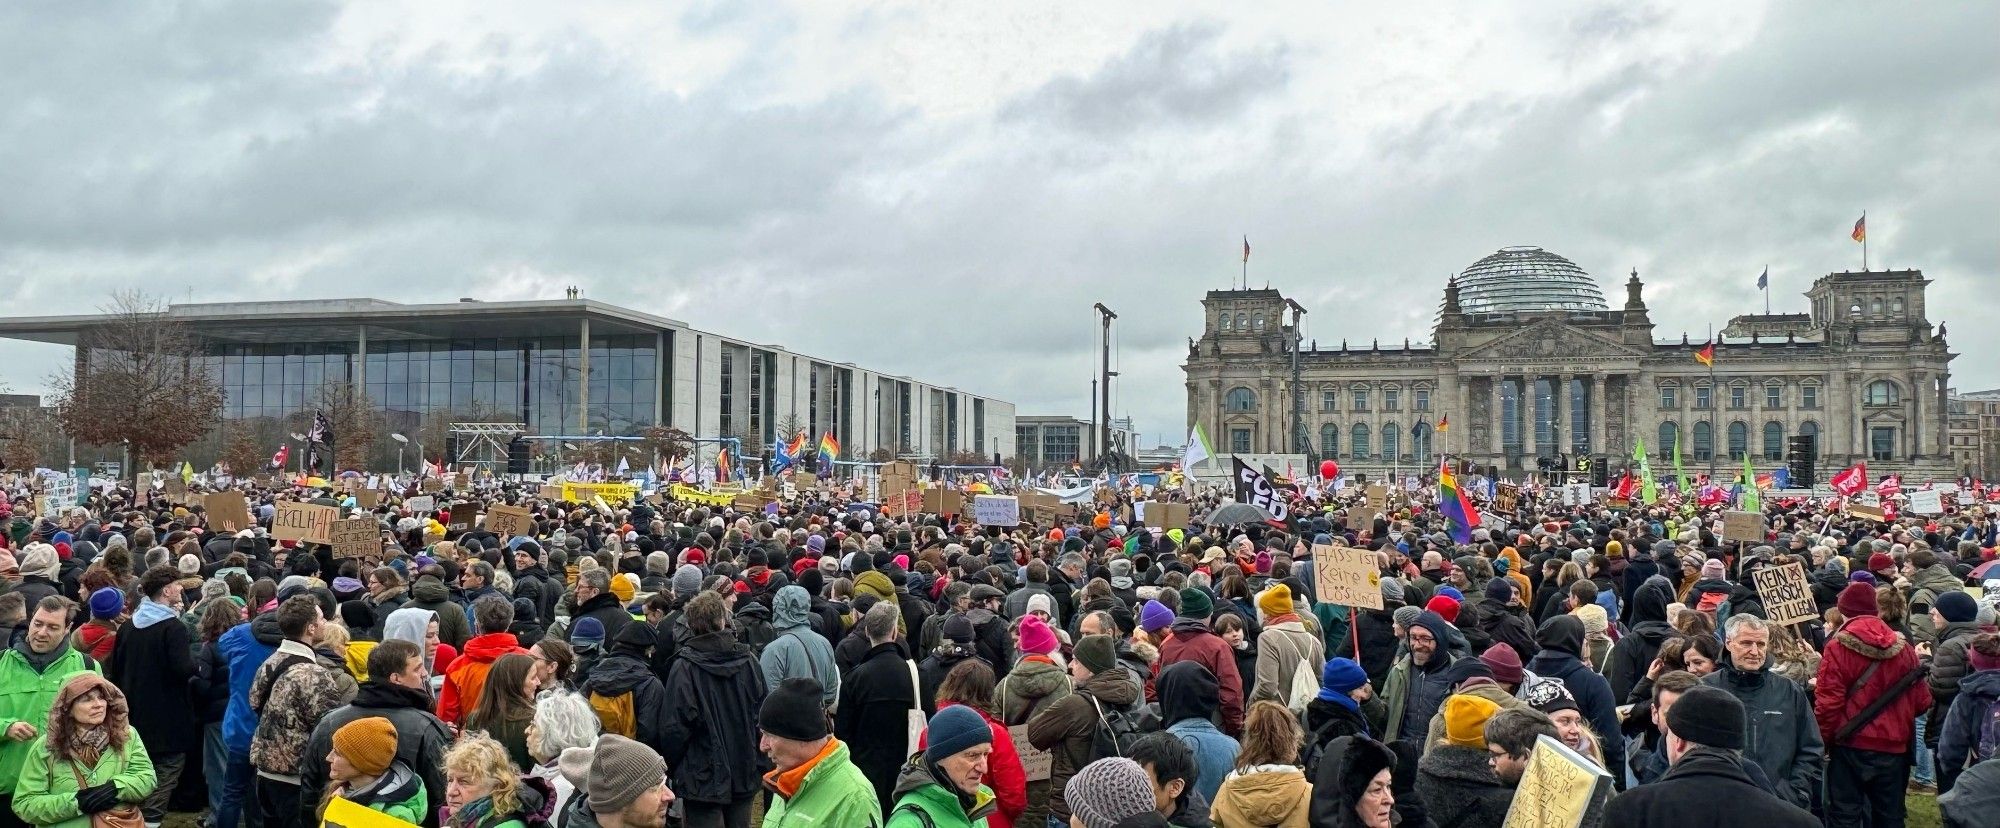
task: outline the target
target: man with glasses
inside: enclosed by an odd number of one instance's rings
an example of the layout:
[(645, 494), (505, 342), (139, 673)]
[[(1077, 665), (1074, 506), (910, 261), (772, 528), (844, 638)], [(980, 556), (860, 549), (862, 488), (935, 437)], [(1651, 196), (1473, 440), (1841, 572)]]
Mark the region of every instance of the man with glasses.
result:
[(632, 621), (632, 617), (610, 590), (610, 573), (600, 568), (580, 573), (575, 588), (574, 611), (568, 633), (573, 634), (577, 621), (585, 617), (596, 618), (602, 626), (605, 641), (617, 641), (619, 632)]
[(1449, 623), (1434, 611), (1424, 610), (1409, 626), (1407, 635), (1408, 653), (1391, 667), (1382, 692), (1387, 706), (1387, 716), (1377, 729), (1392, 739), (1410, 739), (1420, 744), (1426, 739), (1430, 721), (1452, 689), (1446, 677), (1446, 670), (1454, 660), (1445, 645), (1451, 630)]

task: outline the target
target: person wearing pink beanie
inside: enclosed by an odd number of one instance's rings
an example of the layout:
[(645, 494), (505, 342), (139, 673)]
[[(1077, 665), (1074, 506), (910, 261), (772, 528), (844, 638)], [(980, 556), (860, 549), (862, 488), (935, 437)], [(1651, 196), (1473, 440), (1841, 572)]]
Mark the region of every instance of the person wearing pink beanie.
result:
[(1042, 619), (1034, 615), (1027, 615), (1022, 618), (1019, 626), (1017, 647), (1023, 654), (1048, 656), (1056, 652), (1059, 646), (1058, 638)]

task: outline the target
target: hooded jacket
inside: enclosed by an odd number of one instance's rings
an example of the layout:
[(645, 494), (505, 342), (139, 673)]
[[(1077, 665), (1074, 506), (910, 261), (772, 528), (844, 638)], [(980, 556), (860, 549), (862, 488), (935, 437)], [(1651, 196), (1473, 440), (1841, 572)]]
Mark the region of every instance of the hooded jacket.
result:
[(167, 756), (186, 753), (198, 748), (195, 709), (188, 695), (189, 682), (197, 670), (193, 655), (192, 634), (171, 609), (147, 599), (134, 616), (121, 627), (111, 659), (104, 665), (107, 677), (127, 694), (132, 727), (144, 737), (152, 756)]
[[(1814, 694), (1814, 712), (1823, 742), (1830, 747), (1847, 747), (1896, 754), (1909, 751), (1914, 730), (1914, 717), (1928, 709), (1932, 701), (1929, 689), (1920, 681), (1906, 686), (1899, 697), (1845, 741), (1836, 746), (1834, 737), (1847, 721), (1895, 685), (1904, 675), (1919, 668), (1918, 655), (1878, 617), (1862, 616), (1845, 623), (1831, 638), (1823, 655)], [(1861, 684), (1861, 676), (1873, 663), (1881, 665)]]
[(695, 636), (680, 651), (665, 686), (670, 705), (664, 716), (663, 751), (676, 794), (693, 802), (720, 805), (746, 800), (757, 790), (765, 759), (758, 748), (757, 712), (766, 692), (763, 672), (749, 647), (737, 641), (728, 629)]
[[(971, 828), (985, 825), (987, 817), (997, 810), (997, 801), (992, 791), (983, 785), (974, 794), (963, 794), (950, 787), (949, 781), (940, 781), (934, 768), (920, 752), (901, 766), (892, 785), (893, 803), (885, 828)], [(912, 811), (921, 811), (927, 820)]]
[(1259, 765), (1232, 772), (1223, 783), (1211, 807), (1210, 816), (1215, 823), (1225, 826), (1270, 826), (1274, 828), (1308, 828), (1310, 821), (1312, 786), (1307, 782), (1301, 769), (1291, 765)]
[[(1071, 682), (1063, 669), (1044, 656), (1030, 656), (1023, 659), (996, 684), (996, 705), (1003, 722), (1011, 727), (1025, 725), (1072, 692)], [(1045, 779), (1027, 782), (1028, 805), (1015, 821), (1019, 826), (1034, 826), (1046, 822), (1050, 805), (1050, 781)]]
[(790, 585), (779, 589), (772, 598), (772, 628), (775, 636), (758, 657), (766, 688), (775, 688), (784, 678), (803, 677), (816, 679), (822, 687), (824, 705), (830, 710), (835, 708), (839, 699), (840, 679), (831, 644), (812, 629), (811, 599), (804, 588)]
[[(45, 729), (49, 711), (67, 680), (79, 672), (97, 672), (100, 666), (62, 638), (59, 651), (43, 656), (32, 656), (24, 634), (0, 655), (0, 733), (17, 722), (27, 722), (39, 732)], [(0, 737), (0, 780), (19, 779), (24, 759), (30, 754), (30, 744)]]
[(393, 818), (412, 823), (421, 823), (430, 810), (424, 782), (407, 763), (394, 759), (389, 769), (368, 786), (359, 790), (346, 792), (344, 798)]
[(463, 608), (452, 600), (449, 589), (438, 579), (421, 576), (410, 585), (410, 600), (404, 604), (404, 608), (417, 608), (433, 611), (439, 624), (439, 638), (442, 643), (450, 644), (455, 650), (462, 650), (472, 633)]
[(248, 753), (259, 719), (258, 714), (250, 705), (251, 687), (260, 667), (275, 651), (284, 638), (277, 625), (275, 613), (267, 612), (233, 628), (219, 637), (216, 647), (227, 662), (230, 696), (223, 722), (224, 743), (232, 753)]
[(1533, 658), (1538, 649), (1534, 639), (1534, 629), (1521, 611), (1489, 597), (1479, 601), (1478, 626), (1491, 642), (1505, 644), (1514, 649), (1524, 663)]
[(1211, 800), (1234, 765), (1240, 748), (1236, 740), (1220, 732), (1211, 721), (1219, 704), (1218, 683), (1213, 675), (1198, 664), (1184, 662), (1162, 671), (1156, 683), (1160, 698), (1161, 719), (1167, 731), (1181, 739), (1193, 753), (1197, 774), (1188, 784), (1205, 800)]
[(438, 703), (438, 718), (455, 725), (462, 725), (467, 714), (476, 707), (492, 665), (502, 656), (515, 653), (527, 654), (527, 650), (520, 646), (515, 635), (509, 631), (483, 634), (467, 640), (460, 656), (445, 675)]
[(1115, 664), (1110, 668), (1094, 674), (1069, 695), (1059, 700), (1027, 723), (1027, 735), (1033, 747), (1052, 752), (1050, 814), (1065, 820), (1071, 815), (1064, 789), (1071, 777), (1080, 769), (1094, 759), (1093, 742), (1099, 720), (1098, 709), (1123, 709), (1138, 699), (1142, 691), (1125, 670)]
[(1666, 615), (1668, 605), (1673, 602), (1673, 586), (1663, 577), (1647, 579), (1634, 594), (1631, 603), (1631, 621), (1629, 629), (1613, 646), (1605, 674), (1613, 697), (1621, 702), (1629, 700), (1633, 689), (1646, 674), (1663, 643), (1679, 634), (1668, 622)]
[(1382, 722), (1370, 722), (1385, 740), (1392, 741), (1408, 736), (1412, 738), (1423, 731), (1452, 689), (1443, 676), (1453, 662), (1453, 657), (1446, 644), (1451, 626), (1434, 612), (1425, 610), (1413, 623), (1430, 631), (1438, 643), (1427, 664), (1417, 665), (1412, 654), (1404, 654), (1391, 668), (1382, 690), (1385, 717)]
[(635, 624), (624, 630), (602, 658), (594, 666), (580, 690), (587, 700), (591, 694), (612, 698), (632, 693), (632, 708), (635, 720), (633, 739), (664, 754), (667, 702), (663, 683), (649, 668), (645, 658), (646, 649), (651, 646), (655, 635), (652, 628), (644, 624)]
[(1170, 635), (1160, 646), (1160, 656), (1154, 665), (1155, 684), (1160, 673), (1167, 666), (1182, 661), (1193, 661), (1208, 669), (1220, 684), (1221, 726), (1223, 731), (1233, 736), (1240, 734), (1245, 713), (1244, 684), (1231, 646), (1212, 631), (1205, 620), (1180, 618), (1170, 628)]
[(1743, 756), (1759, 764), (1776, 789), (1778, 796), (1802, 808), (1809, 807), (1822, 777), (1825, 759), (1824, 744), (1814, 717), (1814, 701), (1798, 684), (1770, 672), (1768, 659), (1764, 668), (1753, 671), (1738, 670), (1726, 651), (1719, 669), (1702, 678), (1703, 683), (1726, 690), (1737, 697), (1745, 707), (1747, 723)]
[(1909, 603), (1909, 625), (1913, 641), (1935, 645), (1938, 640), (1938, 632), (1931, 620), (1929, 610), (1934, 606), (1938, 596), (1948, 591), (1962, 591), (1964, 582), (1952, 574), (1951, 570), (1941, 562), (1919, 570), (1911, 576), (1908, 593)]
[(1939, 791), (1949, 791), (1971, 760), (1977, 760), (1975, 753), (1985, 725), (2000, 709), (2000, 669), (1973, 672), (1960, 681), (1953, 701), (1942, 721), (1937, 760)]
[(1420, 760), (1415, 788), (1433, 818), (1456, 822), (1462, 828), (1497, 828), (1503, 823), (1514, 793), (1502, 783), (1493, 770), (1490, 757), (1485, 750), (1447, 744), (1432, 745)]
[(1694, 824), (1724, 828), (1818, 828), (1820, 821), (1801, 806), (1787, 802), (1758, 788), (1730, 753), (1710, 748), (1699, 748), (1684, 755), (1660, 780), (1631, 789), (1611, 799), (1604, 809), (1604, 825), (1619, 828), (1672, 828)]
[(429, 712), (430, 700), (428, 692), (392, 685), (379, 678), (361, 684), (352, 702), (329, 713), (316, 724), (301, 756), (299, 766), (301, 819), (307, 824), (317, 817), (317, 806), (328, 781), (326, 757), (331, 750), (333, 733), (347, 724), (363, 718), (380, 717), (389, 720), (397, 732), (395, 762), (414, 770), (426, 790), (439, 792), (434, 798), (427, 795), (423, 812), (407, 821), (434, 826), (437, 809), (444, 803), (445, 777), (442, 758), (454, 739), (447, 725)]
[(1593, 730), (1604, 735), (1601, 741), (1607, 768), (1624, 768), (1625, 750), (1616, 709), (1618, 705), (1606, 680), (1581, 661), (1584, 633), (1581, 620), (1565, 614), (1541, 625), (1537, 639), (1543, 649), (1526, 668), (1541, 677), (1560, 679), (1577, 702), (1579, 710), (1588, 719)]

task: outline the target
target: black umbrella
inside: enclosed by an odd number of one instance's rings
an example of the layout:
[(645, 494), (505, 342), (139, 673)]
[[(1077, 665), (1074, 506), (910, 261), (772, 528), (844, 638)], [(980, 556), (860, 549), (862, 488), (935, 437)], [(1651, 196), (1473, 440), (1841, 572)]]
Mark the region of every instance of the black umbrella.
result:
[(1218, 526), (1241, 525), (1270, 522), (1276, 519), (1274, 515), (1262, 507), (1250, 504), (1232, 503), (1223, 504), (1210, 512), (1203, 522), (1205, 526)]

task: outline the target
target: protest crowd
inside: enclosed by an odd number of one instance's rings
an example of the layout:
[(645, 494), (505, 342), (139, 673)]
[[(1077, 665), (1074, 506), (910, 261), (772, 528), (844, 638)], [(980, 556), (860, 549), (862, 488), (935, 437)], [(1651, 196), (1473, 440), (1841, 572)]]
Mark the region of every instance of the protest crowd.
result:
[[(1983, 587), (2000, 526), (1978, 497), (1931, 514), (1847, 509), (1848, 498), (1570, 497), (1557, 485), (1472, 486), (1442, 473), (1383, 486), (1314, 477), (1293, 482), (1243, 469), (1221, 487), (1162, 475), (1110, 477), (1059, 492), (988, 474), (919, 473), (908, 485), (938, 497), (889, 492), (889, 481), (785, 476), (784, 488), (511, 482), (480, 474), (393, 480), (249, 479), (95, 487), (50, 505), (35, 474), (6, 478), (0, 520), (0, 827), (154, 828), (171, 813), (199, 813), (205, 828), (416, 825), (453, 828), (965, 827), (1324, 826), (1491, 828), (1526, 808), (1531, 826), (1902, 826), (1906, 794), (1934, 795), (1949, 826), (2000, 825), (2000, 634)], [(346, 530), (338, 548), (315, 517), (299, 536), (302, 503)], [(1005, 501), (986, 514), (961, 487)]]

